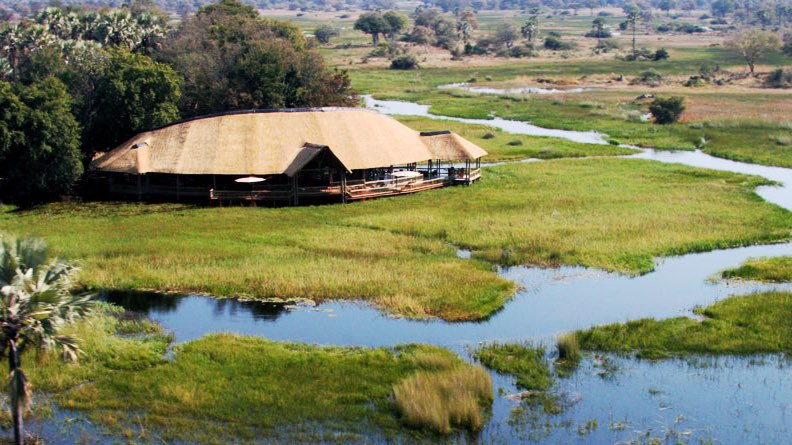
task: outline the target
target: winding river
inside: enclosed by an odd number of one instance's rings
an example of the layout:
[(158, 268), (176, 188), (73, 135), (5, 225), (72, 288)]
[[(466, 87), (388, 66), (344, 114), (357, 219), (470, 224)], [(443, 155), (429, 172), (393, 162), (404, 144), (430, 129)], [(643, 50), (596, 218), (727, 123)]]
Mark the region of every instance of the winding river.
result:
[[(773, 285), (708, 280), (719, 271), (752, 257), (792, 255), (792, 243), (744, 247), (656, 259), (656, 271), (636, 278), (582, 267), (539, 268), (529, 267), (498, 268), (498, 273), (523, 287), (501, 311), (480, 322), (416, 321), (390, 317), (369, 306), (355, 302), (330, 302), (319, 305), (281, 305), (193, 296), (141, 295), (107, 295), (109, 300), (144, 313), (174, 332), (177, 343), (215, 332), (231, 332), (282, 340), (332, 345), (384, 346), (412, 342), (422, 342), (445, 346), (468, 358), (468, 348), (490, 341), (529, 340), (551, 345), (556, 334), (597, 324), (641, 318), (692, 315), (691, 309), (731, 295), (778, 289), (792, 291), (792, 283)], [(616, 370), (606, 372), (598, 360), (587, 360), (571, 378), (560, 380), (554, 391), (569, 405), (562, 414), (550, 415), (497, 395), (491, 418), (479, 437), (483, 442), (602, 443), (659, 438), (664, 442), (710, 440), (727, 443), (788, 442), (792, 436), (787, 411), (792, 414), (792, 373), (785, 358), (776, 355), (756, 357), (703, 357), (654, 363), (614, 357), (608, 359)], [(759, 166), (716, 158), (700, 152), (641, 150), (632, 157), (763, 176), (782, 185), (758, 188), (757, 193), (768, 201), (792, 211), (792, 169)], [(428, 106), (366, 97), (367, 105), (389, 115), (411, 115), (497, 127), (505, 132), (563, 138), (577, 142), (607, 144), (605, 134), (547, 129), (526, 123), (495, 118), (487, 120), (430, 115)], [(516, 392), (512, 379), (492, 373), (498, 394)], [(596, 420), (595, 428), (580, 428), (591, 420)]]

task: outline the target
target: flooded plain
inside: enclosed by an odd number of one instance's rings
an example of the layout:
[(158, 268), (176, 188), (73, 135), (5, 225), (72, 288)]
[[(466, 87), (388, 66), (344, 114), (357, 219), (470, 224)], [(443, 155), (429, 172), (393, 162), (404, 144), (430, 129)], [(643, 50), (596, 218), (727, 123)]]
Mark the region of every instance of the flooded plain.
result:
[[(753, 257), (792, 255), (792, 243), (733, 248), (657, 259), (655, 272), (635, 277), (579, 267), (542, 268), (522, 267), (497, 268), (499, 273), (522, 287), (499, 313), (477, 322), (417, 321), (391, 317), (373, 307), (357, 302), (278, 304), (205, 297), (152, 294), (106, 294), (104, 299), (145, 314), (174, 333), (176, 342), (184, 342), (212, 332), (230, 332), (279, 340), (332, 345), (385, 346), (414, 342), (428, 343), (447, 347), (469, 359), (469, 350), (486, 341), (528, 341), (545, 344), (551, 356), (556, 335), (597, 324), (649, 317), (693, 316), (691, 310), (729, 296), (772, 290), (792, 291), (792, 283), (768, 284), (711, 280), (720, 271)], [(588, 357), (571, 377), (558, 380), (552, 391), (563, 411), (551, 415), (529, 400), (517, 401), (508, 395), (518, 393), (512, 378), (492, 373), (496, 395), (491, 418), (476, 439), (484, 443), (644, 443), (654, 440), (664, 443), (785, 443), (792, 440), (788, 417), (792, 412), (792, 367), (782, 355), (735, 357), (692, 357), (654, 362), (607, 355)], [(757, 193), (769, 201), (792, 211), (792, 169), (759, 166), (715, 158), (699, 151), (683, 152), (643, 149), (632, 157), (763, 176), (780, 184), (758, 188)], [(578, 142), (606, 144), (606, 134), (545, 129), (526, 123), (495, 118), (491, 120), (457, 118), (428, 114), (429, 106), (395, 101), (380, 101), (367, 97), (367, 105), (387, 114), (405, 114), (497, 127), (507, 132), (564, 138)], [(465, 443), (470, 438), (460, 435), (449, 440)], [(460, 256), (469, 258), (469, 252), (460, 251)]]

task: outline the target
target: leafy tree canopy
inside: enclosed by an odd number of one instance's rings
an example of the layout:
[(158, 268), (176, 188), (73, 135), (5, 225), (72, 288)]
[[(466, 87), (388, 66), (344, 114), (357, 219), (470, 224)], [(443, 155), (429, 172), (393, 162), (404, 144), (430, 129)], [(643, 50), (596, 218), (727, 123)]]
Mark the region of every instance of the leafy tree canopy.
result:
[(0, 82), (0, 179), (0, 198), (26, 204), (38, 201), (69, 192), (82, 172), (79, 148), (79, 125), (71, 113), (71, 98), (62, 82), (52, 76), (29, 85)]

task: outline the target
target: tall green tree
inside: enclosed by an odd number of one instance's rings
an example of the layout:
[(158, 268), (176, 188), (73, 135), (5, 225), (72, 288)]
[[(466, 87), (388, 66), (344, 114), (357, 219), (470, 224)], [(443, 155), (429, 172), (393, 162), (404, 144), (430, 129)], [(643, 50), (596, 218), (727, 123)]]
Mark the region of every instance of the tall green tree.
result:
[(388, 23), (379, 12), (372, 12), (370, 13), (365, 13), (360, 15), (354, 24), (354, 29), (365, 33), (371, 35), (372, 39), (372, 44), (375, 46), (379, 44), (379, 35), (389, 33), (390, 27)]
[(0, 179), (0, 197), (24, 204), (50, 199), (69, 192), (83, 171), (80, 154), (79, 125), (71, 113), (72, 100), (62, 82), (52, 76), (29, 85), (0, 82)]
[(388, 11), (383, 14), (383, 18), (387, 25), (387, 29), (386, 34), (390, 40), (395, 40), (396, 35), (400, 33), (406, 29), (408, 22), (408, 17), (401, 13), (394, 11)]
[(0, 327), (0, 352), (8, 358), (9, 372), (9, 396), (11, 403), (15, 443), (21, 445), (24, 441), (23, 413), (31, 403), (31, 386), (21, 366), (21, 355), (26, 349), (35, 348), (42, 350), (59, 350), (65, 360), (76, 360), (79, 349), (78, 339), (63, 334), (63, 328), (78, 318), (87, 314), (92, 307), (89, 295), (73, 295), (71, 291), (73, 275), (76, 269), (69, 264), (50, 258), (46, 246), (42, 241), (28, 238), (18, 239), (0, 237)]
[(84, 143), (88, 151), (104, 151), (112, 148), (137, 133), (170, 123), (179, 119), (178, 101), (180, 97), (179, 77), (171, 67), (154, 61), (146, 56), (121, 50), (113, 50), (102, 77), (96, 87), (94, 109), (95, 117), (85, 132)]

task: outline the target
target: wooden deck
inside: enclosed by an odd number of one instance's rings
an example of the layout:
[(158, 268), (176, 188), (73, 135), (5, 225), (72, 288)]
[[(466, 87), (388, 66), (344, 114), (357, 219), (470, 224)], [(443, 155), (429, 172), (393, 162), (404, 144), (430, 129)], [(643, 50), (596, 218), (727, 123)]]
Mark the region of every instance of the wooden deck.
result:
[(280, 201), (299, 202), (300, 198), (338, 198), (345, 202), (409, 194), (432, 189), (455, 185), (468, 185), (482, 177), (480, 168), (470, 170), (459, 169), (448, 174), (424, 179), (430, 175), (426, 172), (419, 178), (401, 178), (371, 181), (348, 181), (342, 185), (319, 187), (305, 187), (275, 186), (264, 186), (247, 191), (233, 190), (210, 190), (210, 200), (217, 203), (237, 201)]

